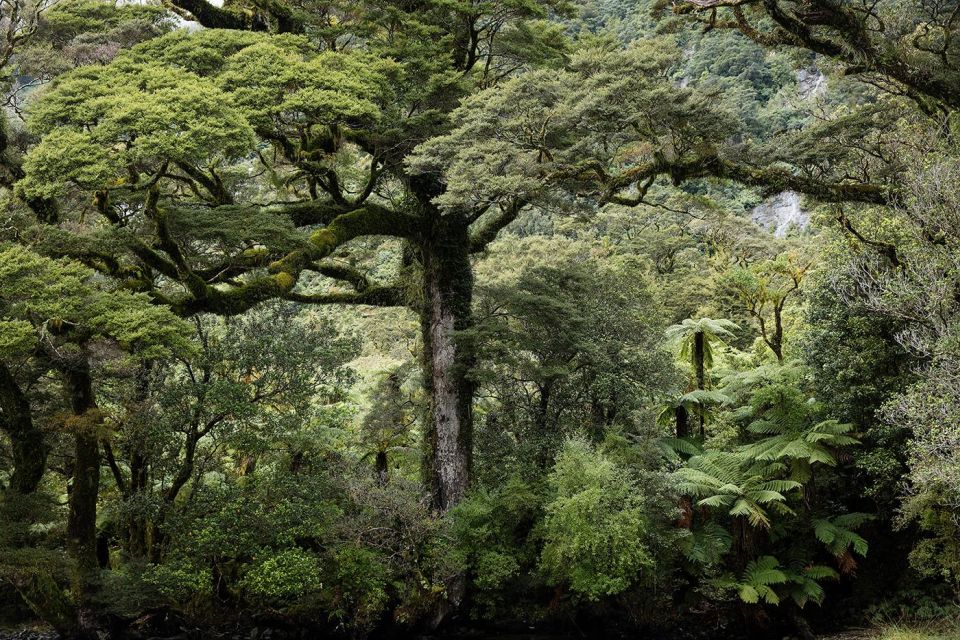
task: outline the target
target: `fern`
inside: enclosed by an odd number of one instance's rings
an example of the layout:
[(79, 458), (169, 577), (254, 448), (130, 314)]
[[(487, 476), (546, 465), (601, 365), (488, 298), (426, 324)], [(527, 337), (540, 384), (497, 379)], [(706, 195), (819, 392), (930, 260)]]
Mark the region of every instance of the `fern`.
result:
[(732, 544), (732, 537), (724, 528), (715, 523), (711, 522), (698, 529), (693, 530), (688, 535), (681, 539), (680, 546), (681, 551), (688, 560), (697, 564), (710, 565), (718, 563), (724, 554), (728, 552)]
[(793, 513), (787, 505), (785, 493), (800, 488), (799, 482), (771, 477), (783, 472), (783, 465), (775, 464), (750, 465), (741, 455), (717, 452), (709, 452), (691, 458), (685, 467), (678, 470), (675, 474), (681, 492), (699, 499), (698, 505), (713, 508), (726, 508), (729, 515), (746, 518), (753, 527), (768, 528), (772, 525), (768, 510), (774, 509), (779, 513)]
[(834, 420), (824, 421), (803, 429), (791, 428), (786, 421), (760, 420), (750, 424), (749, 429), (756, 433), (765, 434), (769, 436), (740, 449), (741, 454), (756, 461), (780, 461), (789, 463), (793, 480), (805, 482), (812, 476), (812, 467), (816, 464), (835, 466), (836, 460), (833, 450), (859, 443), (857, 439), (847, 434), (853, 429), (852, 425), (840, 423)]
[(683, 459), (681, 455), (690, 456), (700, 455), (703, 451), (696, 443), (689, 439), (683, 438), (667, 437), (657, 438), (656, 444), (659, 449), (665, 458), (672, 462), (679, 462)]
[(694, 338), (698, 334), (703, 334), (704, 353), (703, 366), (708, 369), (713, 365), (713, 342), (720, 342), (735, 337), (732, 332), (741, 328), (730, 320), (720, 319), (703, 318), (696, 320), (688, 318), (677, 325), (673, 325), (666, 330), (665, 334), (669, 342), (680, 345), (679, 354), (682, 359), (693, 359)]
[(774, 556), (764, 556), (750, 562), (745, 569), (739, 580), (733, 580), (728, 577), (722, 581), (718, 581), (718, 586), (735, 589), (741, 601), (751, 604), (756, 604), (762, 601), (768, 604), (775, 605), (780, 604), (780, 597), (773, 587), (788, 582), (788, 576), (780, 567), (779, 561)]
[(814, 533), (817, 539), (835, 556), (840, 557), (852, 551), (861, 556), (866, 556), (869, 546), (867, 540), (853, 530), (872, 519), (873, 515), (861, 513), (851, 513), (828, 519), (818, 519), (813, 521)]

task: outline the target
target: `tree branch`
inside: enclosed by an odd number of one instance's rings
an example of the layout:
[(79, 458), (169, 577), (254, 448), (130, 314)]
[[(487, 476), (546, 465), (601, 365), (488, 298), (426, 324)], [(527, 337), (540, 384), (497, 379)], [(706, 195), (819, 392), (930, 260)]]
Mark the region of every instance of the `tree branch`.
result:
[(779, 167), (757, 168), (730, 161), (714, 154), (675, 162), (657, 159), (630, 169), (620, 175), (607, 178), (600, 201), (638, 204), (635, 198), (632, 202), (616, 196), (617, 192), (642, 183), (656, 176), (668, 176), (676, 187), (690, 179), (705, 178), (714, 178), (731, 180), (747, 186), (758, 187), (767, 195), (788, 191), (795, 191), (812, 197), (824, 202), (860, 202), (881, 205), (888, 205), (898, 200), (898, 193), (893, 187), (853, 182), (824, 182), (799, 176)]
[[(335, 217), (327, 226), (311, 235), (311, 247), (294, 251), (269, 266), (270, 275), (257, 277), (237, 286), (222, 288), (208, 284), (195, 273), (185, 281), (192, 295), (168, 301), (174, 311), (183, 317), (206, 311), (226, 316), (239, 314), (269, 299), (280, 298), (310, 302), (310, 298), (291, 293), (302, 271), (309, 268), (317, 261), (330, 255), (338, 247), (356, 237), (382, 235), (400, 237), (411, 237), (420, 231), (420, 222), (418, 218), (377, 205), (368, 203), (361, 208)], [(378, 291), (374, 288), (348, 295), (363, 296), (372, 301), (361, 304), (373, 304), (378, 298)], [(350, 299), (344, 298), (341, 303), (351, 303)]]
[(499, 213), (470, 235), (470, 253), (476, 253), (485, 249), (487, 245), (495, 239), (501, 230), (515, 220), (527, 202), (521, 199), (515, 199), (505, 207), (501, 204)]
[(399, 286), (381, 287), (374, 286), (363, 291), (353, 292), (335, 292), (323, 294), (310, 294), (290, 293), (283, 295), (284, 299), (306, 304), (363, 305), (386, 307), (402, 306), (406, 304), (404, 292), (404, 288)]

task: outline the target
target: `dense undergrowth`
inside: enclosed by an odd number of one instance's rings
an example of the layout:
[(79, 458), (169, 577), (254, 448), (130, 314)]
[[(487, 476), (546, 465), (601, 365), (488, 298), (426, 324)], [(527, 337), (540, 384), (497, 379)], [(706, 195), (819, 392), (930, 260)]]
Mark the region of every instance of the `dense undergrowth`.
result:
[(401, 637), (440, 629), (679, 638), (804, 637), (868, 626), (888, 640), (956, 637), (960, 580), (960, 356), (960, 237), (956, 2), (793, 0), (405, 2), (296, 0), (116, 4), (97, 0), (0, 0), (0, 61), (6, 105), (0, 144), (0, 619), (14, 626), (41, 621), (66, 637)]

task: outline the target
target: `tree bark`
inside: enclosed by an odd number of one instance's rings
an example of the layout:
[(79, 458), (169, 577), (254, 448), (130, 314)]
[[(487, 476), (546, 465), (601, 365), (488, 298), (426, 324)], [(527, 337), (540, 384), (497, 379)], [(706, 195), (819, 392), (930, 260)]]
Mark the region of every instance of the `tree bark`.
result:
[[(680, 516), (675, 523), (679, 528), (688, 529), (692, 529), (694, 515), (693, 502), (692, 497), (688, 495), (682, 495), (679, 502)], [(679, 405), (675, 410), (675, 432), (678, 439), (686, 438), (689, 434), (688, 412), (683, 405)]]
[(0, 363), (0, 426), (10, 439), (12, 447), (13, 467), (9, 489), (20, 494), (29, 494), (36, 491), (45, 469), (48, 450), (41, 431), (33, 424), (30, 403), (6, 364)]
[[(706, 385), (705, 356), (706, 347), (705, 343), (706, 337), (704, 331), (697, 331), (694, 335), (694, 359), (697, 390), (704, 390)], [(699, 435), (704, 438), (705, 432), (704, 418), (701, 410), (698, 414)]]
[(389, 480), (389, 469), (388, 454), (386, 450), (376, 451), (375, 466), (378, 482), (382, 485), (388, 484)]
[(694, 357), (696, 381), (697, 389), (701, 390), (705, 389), (705, 335), (703, 331), (697, 331), (694, 335)]
[(676, 407), (675, 412), (675, 432), (677, 438), (686, 438), (689, 434), (688, 412), (684, 406), (681, 405)]
[(468, 377), (476, 356), (462, 332), (472, 326), (471, 312), (473, 275), (469, 257), (470, 240), (466, 224), (437, 215), (432, 232), (420, 245), (423, 271), (423, 306), (421, 314), (421, 326), (424, 346), (423, 361), (424, 382), (429, 400), (427, 428), (426, 476), (436, 509), (445, 511), (459, 503), (469, 486), (471, 457), (473, 381)]
[(77, 629), (75, 636), (79, 638), (96, 637), (96, 621), (92, 600), (96, 590), (100, 571), (97, 553), (96, 525), (100, 464), (100, 455), (98, 431), (101, 421), (93, 391), (88, 359), (85, 353), (67, 363), (60, 363), (73, 412), (73, 424), (75, 451), (72, 484), (69, 494), (69, 503), (67, 527), (68, 551), (74, 564), (73, 591), (76, 605)]
[(778, 361), (782, 363), (784, 361), (783, 346), (783, 332), (782, 309), (782, 303), (775, 306), (774, 311), (774, 324), (775, 324), (771, 347)]

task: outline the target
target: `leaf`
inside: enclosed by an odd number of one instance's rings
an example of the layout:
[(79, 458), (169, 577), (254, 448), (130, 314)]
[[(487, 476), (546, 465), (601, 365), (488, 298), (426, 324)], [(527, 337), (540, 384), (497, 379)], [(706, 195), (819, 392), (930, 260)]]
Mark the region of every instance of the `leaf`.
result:
[(745, 602), (751, 604), (756, 604), (759, 600), (759, 595), (756, 589), (750, 585), (741, 585), (738, 591), (739, 597)]

